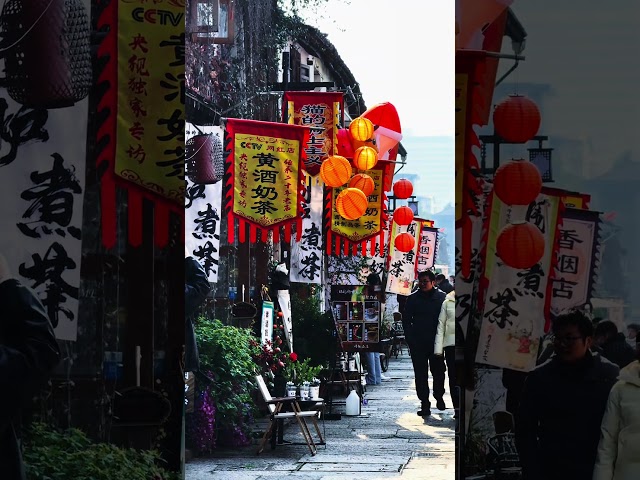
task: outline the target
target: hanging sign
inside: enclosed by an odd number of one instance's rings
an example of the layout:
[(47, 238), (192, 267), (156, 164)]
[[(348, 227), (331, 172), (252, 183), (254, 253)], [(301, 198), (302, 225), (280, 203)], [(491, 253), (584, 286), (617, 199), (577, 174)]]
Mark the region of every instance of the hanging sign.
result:
[(285, 92), (283, 100), (284, 113), (282, 117), (287, 119), (287, 123), (309, 127), (310, 134), (304, 148), (306, 155), (305, 166), (308, 173), (314, 177), (318, 175), (322, 163), (326, 158), (337, 153), (337, 134), (339, 125), (344, 123), (344, 105), (342, 92), (319, 92), (308, 91), (304, 92)]
[(484, 281), (487, 286), (484, 294), (483, 314), (476, 358), (476, 362), (521, 371), (530, 371), (535, 367), (540, 340), (545, 331), (545, 323), (549, 317), (549, 292), (555, 241), (560, 216), (561, 200), (559, 196), (549, 195), (543, 193), (529, 206), (525, 219), (537, 227), (543, 234), (545, 241), (544, 254), (540, 262), (526, 270), (514, 269), (502, 263), (496, 254), (496, 242), (498, 234), (505, 225), (510, 222), (511, 209), (500, 201), (494, 193), (491, 198), (484, 273)]
[(363, 285), (331, 285), (331, 307), (338, 336), (343, 351), (347, 352), (360, 351), (378, 351), (381, 311), (381, 304), (379, 294), (369, 293), (367, 287)]
[(261, 344), (264, 345), (267, 341), (271, 341), (273, 336), (274, 316), (275, 309), (274, 307), (274, 303), (270, 301), (263, 301), (262, 304), (261, 334)]
[(295, 222), (297, 226), (298, 241), (302, 234), (302, 209), (304, 184), (303, 161), (304, 156), (303, 147), (308, 137), (308, 129), (300, 126), (277, 123), (235, 119), (226, 119), (226, 132), (229, 139), (230, 152), (227, 158), (227, 208), (229, 219), (228, 237), (231, 244), (234, 240), (234, 218), (239, 222), (239, 241), (244, 243), (246, 239), (246, 225), (250, 226), (250, 241), (254, 244), (257, 240), (257, 233), (261, 232), (262, 241), (266, 243), (268, 231), (273, 231), (275, 238), (280, 236), (280, 228), (284, 227), (285, 241), (289, 242), (291, 235), (291, 224)]
[(322, 221), (323, 205), (323, 183), (319, 177), (312, 177), (306, 173), (306, 197), (303, 207), (302, 232), (300, 241), (293, 240), (291, 246), (291, 262), (290, 281), (295, 282), (315, 284), (321, 284), (324, 266)]
[(433, 268), (437, 252), (438, 238), (438, 229), (432, 226), (428, 226), (429, 222), (420, 220), (420, 227), (419, 241), (416, 259), (416, 276), (418, 272)]
[(184, 196), (185, 126), (184, 92), (185, 84), (184, 2), (163, 2), (162, 11), (161, 22), (150, 21), (151, 15), (156, 10), (145, 9), (141, 3), (128, 0), (120, 0), (117, 4), (117, 58), (118, 63), (116, 148), (115, 153), (115, 172), (118, 176), (158, 195), (182, 204)]
[(551, 313), (555, 316), (568, 309), (581, 306), (590, 301), (596, 272), (596, 253), (599, 225), (599, 212), (569, 208), (563, 212), (563, 222), (559, 229), (557, 263), (555, 267), (556, 274), (552, 281), (551, 298)]
[(325, 206), (327, 226), (326, 250), (328, 255), (347, 255), (351, 254), (356, 255), (361, 252), (366, 252), (368, 245), (376, 245), (374, 237), (383, 235), (382, 229), (387, 219), (386, 206), (386, 197), (383, 187), (383, 183), (386, 167), (382, 166), (362, 172), (370, 176), (374, 182), (374, 191), (369, 195), (367, 208), (363, 216), (354, 220), (347, 220), (338, 213), (335, 207), (335, 201), (340, 192), (347, 188), (348, 183), (341, 187), (327, 189)]
[(456, 74), (455, 83), (455, 182), (455, 189), (456, 195), (455, 206), (455, 219), (457, 223), (462, 217), (463, 193), (463, 186), (465, 158), (465, 139), (466, 121), (468, 86), (468, 74)]
[(407, 252), (400, 252), (394, 245), (395, 239), (401, 230), (411, 234), (415, 238), (419, 238), (420, 226), (419, 221), (415, 220), (409, 225), (403, 228), (392, 221), (391, 234), (389, 242), (389, 264), (386, 288), (386, 293), (392, 293), (406, 296), (411, 294), (413, 284), (416, 275), (415, 270), (415, 266), (418, 250), (418, 243), (416, 240), (412, 249)]

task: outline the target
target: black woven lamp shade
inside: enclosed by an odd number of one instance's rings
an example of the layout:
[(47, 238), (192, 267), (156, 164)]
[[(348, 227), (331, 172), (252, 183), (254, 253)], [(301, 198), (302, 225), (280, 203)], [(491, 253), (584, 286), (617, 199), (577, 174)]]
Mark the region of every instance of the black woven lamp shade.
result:
[(87, 96), (92, 83), (90, 43), (90, 28), (88, 16), (82, 0), (7, 0), (0, 16), (0, 27), (5, 44), (8, 49), (5, 55), (5, 69), (8, 93), (11, 98), (22, 105), (32, 108), (48, 109), (69, 107)]
[(207, 134), (194, 135), (186, 141), (186, 173), (192, 182), (199, 184), (214, 184), (223, 179), (224, 173), (224, 162), (223, 147), (221, 139), (215, 135)]

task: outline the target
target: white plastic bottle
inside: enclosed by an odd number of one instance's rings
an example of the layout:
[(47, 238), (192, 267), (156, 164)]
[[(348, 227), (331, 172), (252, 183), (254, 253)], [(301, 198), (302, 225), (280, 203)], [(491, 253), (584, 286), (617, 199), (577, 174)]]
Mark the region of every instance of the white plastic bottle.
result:
[(360, 398), (355, 390), (351, 390), (351, 391), (346, 400), (346, 410), (345, 415), (350, 416), (355, 416), (359, 415), (360, 409)]

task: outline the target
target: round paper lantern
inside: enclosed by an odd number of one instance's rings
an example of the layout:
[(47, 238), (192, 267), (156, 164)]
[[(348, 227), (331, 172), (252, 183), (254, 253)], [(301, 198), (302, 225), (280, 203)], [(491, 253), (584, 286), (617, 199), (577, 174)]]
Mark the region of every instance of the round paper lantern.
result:
[(354, 154), (353, 161), (356, 168), (360, 170), (369, 170), (375, 166), (378, 160), (377, 157), (377, 152), (373, 147), (364, 146), (357, 149)]
[(540, 113), (536, 104), (531, 100), (526, 97), (514, 94), (501, 101), (496, 107), (493, 113), (493, 122), (496, 133), (506, 141), (513, 143), (525, 143), (533, 138), (537, 133), (539, 129), (541, 121)]
[(405, 232), (400, 234), (396, 236), (394, 243), (396, 249), (402, 252), (408, 252), (413, 249), (415, 242), (414, 237), (410, 234)]
[(322, 162), (320, 169), (320, 175), (323, 181), (327, 186), (335, 188), (344, 185), (352, 175), (352, 167), (348, 160), (344, 157), (337, 155), (328, 157), (325, 161)]
[(206, 134), (200, 134), (192, 137), (187, 140), (185, 146), (185, 160), (186, 174), (193, 183), (198, 184), (214, 184), (223, 179), (224, 173), (224, 154), (222, 142), (220, 138), (214, 135)]
[(530, 268), (540, 261), (544, 253), (545, 247), (545, 243), (544, 236), (536, 226), (528, 222), (522, 222), (506, 225), (501, 231), (498, 236), (496, 244), (496, 253), (506, 265), (518, 269), (526, 269)]
[(502, 165), (496, 170), (494, 178), (494, 190), (499, 199), (506, 204), (511, 205), (528, 205), (536, 199), (540, 193), (542, 188), (542, 177), (537, 167), (529, 161), (520, 160), (513, 160)]
[(375, 184), (373, 179), (369, 175), (365, 174), (355, 174), (349, 182), (349, 187), (359, 189), (367, 196), (371, 195), (375, 188)]
[(366, 211), (368, 204), (367, 196), (360, 190), (356, 188), (346, 188), (338, 195), (335, 202), (336, 210), (342, 217), (348, 220), (354, 220), (361, 217)]
[(393, 186), (393, 192), (395, 197), (399, 199), (407, 199), (412, 195), (413, 191), (413, 185), (409, 180), (405, 179), (399, 179)]
[(369, 119), (362, 117), (357, 117), (350, 123), (349, 128), (352, 137), (357, 141), (365, 141), (371, 139), (373, 136), (374, 131), (374, 127), (373, 123)]
[(413, 211), (407, 206), (402, 206), (398, 208), (393, 212), (393, 221), (399, 225), (403, 226), (408, 225), (413, 221), (414, 217)]

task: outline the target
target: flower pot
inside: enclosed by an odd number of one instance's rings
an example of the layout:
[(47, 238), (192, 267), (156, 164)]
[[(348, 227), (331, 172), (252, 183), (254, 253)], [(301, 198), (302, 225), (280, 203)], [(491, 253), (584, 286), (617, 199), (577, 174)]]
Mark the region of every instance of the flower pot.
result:
[(290, 397), (296, 397), (297, 393), (297, 387), (294, 385), (287, 385), (287, 396)]
[(320, 387), (319, 385), (317, 386), (311, 386), (309, 390), (309, 395), (311, 399), (318, 399), (319, 397), (319, 393)]

